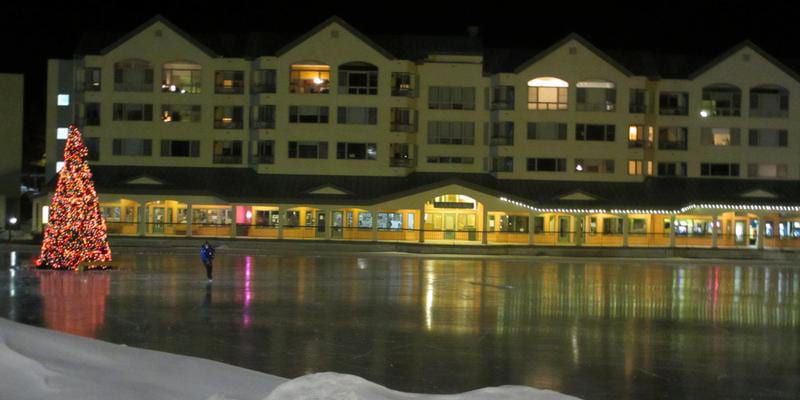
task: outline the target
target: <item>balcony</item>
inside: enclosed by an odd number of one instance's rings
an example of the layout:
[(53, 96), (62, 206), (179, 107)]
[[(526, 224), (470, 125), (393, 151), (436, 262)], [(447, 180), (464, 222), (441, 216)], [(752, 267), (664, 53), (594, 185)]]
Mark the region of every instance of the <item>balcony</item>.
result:
[(153, 86), (152, 82), (137, 82), (118, 82), (114, 84), (115, 91), (124, 92), (153, 92)]
[(687, 142), (683, 141), (678, 142), (666, 141), (662, 141), (661, 143), (660, 141), (658, 146), (659, 150), (687, 150), (688, 148)]
[(253, 164), (274, 164), (274, 157), (273, 155), (265, 154), (255, 154), (257, 155), (252, 155), (251, 158), (250, 162)]
[(242, 155), (219, 155), (215, 154), (213, 159), (213, 163), (218, 164), (241, 164), (242, 160)]
[(254, 129), (274, 129), (275, 127), (275, 121), (265, 121), (257, 120), (251, 122), (251, 128)]
[(417, 132), (417, 128), (416, 124), (404, 123), (394, 123), (394, 121), (391, 125), (390, 130), (393, 132), (403, 132), (412, 133)]
[(243, 125), (242, 120), (229, 120), (224, 119), (220, 120), (214, 120), (214, 129), (242, 129)]
[(243, 82), (238, 81), (231, 85), (215, 85), (215, 94), (244, 94), (244, 87)]
[(643, 114), (647, 112), (647, 105), (645, 104), (637, 103), (633, 103), (629, 105), (629, 113), (634, 114)]
[(644, 148), (645, 146), (645, 141), (640, 139), (638, 140), (629, 140), (628, 143), (628, 147), (631, 148)]
[(397, 167), (408, 168), (413, 166), (413, 159), (402, 157), (394, 157), (390, 158), (390, 167)]
[(499, 99), (492, 101), (491, 106), (490, 104), (491, 110), (513, 110), (514, 108), (514, 104), (513, 100)]
[(513, 136), (492, 136), (489, 141), (490, 146), (513, 146), (514, 143)]
[(660, 115), (671, 116), (688, 116), (688, 107), (684, 106), (682, 107), (662, 107), (658, 110)]
[(276, 85), (273, 83), (270, 84), (264, 83), (260, 84), (253, 84), (251, 90), (253, 94), (274, 93), (276, 93)]

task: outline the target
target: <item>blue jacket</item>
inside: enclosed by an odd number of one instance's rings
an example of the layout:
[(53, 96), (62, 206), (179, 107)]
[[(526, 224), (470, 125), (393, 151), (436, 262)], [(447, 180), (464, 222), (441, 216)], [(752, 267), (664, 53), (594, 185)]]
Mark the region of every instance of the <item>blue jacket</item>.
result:
[(210, 245), (202, 244), (200, 250), (200, 254), (201, 260), (203, 263), (207, 263), (213, 260), (214, 258), (214, 248)]

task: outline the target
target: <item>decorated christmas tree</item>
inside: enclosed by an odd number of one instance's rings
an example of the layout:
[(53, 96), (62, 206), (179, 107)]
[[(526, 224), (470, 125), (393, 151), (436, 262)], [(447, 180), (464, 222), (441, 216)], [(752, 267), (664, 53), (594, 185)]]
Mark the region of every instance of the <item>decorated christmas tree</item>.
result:
[(81, 138), (81, 134), (75, 125), (71, 125), (64, 154), (64, 165), (59, 173), (56, 190), (51, 201), (48, 224), (46, 228), (40, 256), (36, 264), (41, 268), (78, 270), (83, 264), (87, 269), (104, 268), (111, 260), (111, 253), (107, 238), (107, 228), (100, 211), (98, 198), (87, 161), (88, 151)]

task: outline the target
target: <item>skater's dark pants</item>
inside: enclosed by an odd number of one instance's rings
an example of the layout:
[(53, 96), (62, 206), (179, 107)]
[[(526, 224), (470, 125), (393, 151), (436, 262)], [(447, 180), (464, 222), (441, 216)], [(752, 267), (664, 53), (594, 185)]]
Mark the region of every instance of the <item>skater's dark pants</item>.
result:
[(211, 261), (206, 261), (208, 262), (204, 262), (205, 270), (206, 268), (207, 277), (208, 279), (212, 279), (212, 272), (213, 266)]

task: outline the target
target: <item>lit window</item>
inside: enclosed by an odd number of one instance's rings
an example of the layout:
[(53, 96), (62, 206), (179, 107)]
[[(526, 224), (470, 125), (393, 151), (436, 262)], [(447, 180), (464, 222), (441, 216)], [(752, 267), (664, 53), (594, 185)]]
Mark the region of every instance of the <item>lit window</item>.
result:
[(57, 105), (60, 106), (69, 106), (70, 102), (70, 95), (68, 94), (58, 94), (57, 99)]
[(731, 145), (731, 134), (730, 129), (724, 128), (712, 128), (713, 142), (714, 146), (726, 146)]
[(66, 140), (68, 137), (68, 128), (57, 128), (57, 139), (60, 140)]
[(549, 77), (534, 78), (528, 82), (528, 110), (567, 110), (567, 92), (569, 85), (567, 82), (557, 78)]
[(643, 165), (642, 161), (638, 160), (629, 160), (628, 163), (628, 175), (641, 175), (642, 173), (642, 165)]
[(49, 221), (49, 206), (46, 205), (42, 207), (42, 221), (41, 219), (42, 224), (47, 224)]

